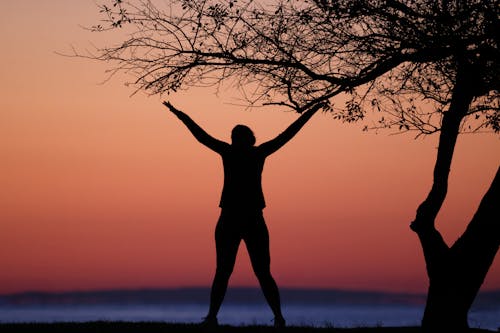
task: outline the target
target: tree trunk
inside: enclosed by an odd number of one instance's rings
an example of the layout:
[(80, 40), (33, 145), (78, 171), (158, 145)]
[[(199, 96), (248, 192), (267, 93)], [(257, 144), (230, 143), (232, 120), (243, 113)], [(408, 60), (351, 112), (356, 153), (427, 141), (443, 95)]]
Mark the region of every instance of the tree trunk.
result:
[(410, 227), (417, 233), (422, 246), (429, 280), (429, 286), (426, 305), (421, 326), (427, 331), (458, 331), (468, 329), (468, 312), (498, 249), (500, 236), (499, 225), (500, 217), (498, 205), (499, 200), (500, 177), (498, 172), (490, 188), (464, 234), (451, 248), (445, 243), (439, 231), (435, 229), (434, 223), (447, 193), (449, 172), (456, 142), (459, 132), (460, 124), (467, 112), (474, 96), (475, 73), (469, 66), (463, 65), (458, 70), (450, 107), (443, 117), (432, 187), (427, 197), (418, 208), (415, 220)]
[(422, 323), (422, 327), (430, 331), (458, 331), (468, 329), (467, 319), (469, 310), (497, 253), (500, 243), (500, 167), (488, 191), (483, 198), (477, 211), (464, 233), (451, 248), (447, 249), (441, 257), (441, 264), (429, 276), (430, 282), (426, 307)]

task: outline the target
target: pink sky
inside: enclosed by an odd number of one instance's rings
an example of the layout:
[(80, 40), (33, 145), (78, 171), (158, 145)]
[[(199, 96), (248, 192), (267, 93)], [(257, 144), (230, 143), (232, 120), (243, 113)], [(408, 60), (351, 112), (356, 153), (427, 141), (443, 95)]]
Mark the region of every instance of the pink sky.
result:
[[(105, 43), (102, 36), (90, 33), (79, 26), (95, 24), (98, 12), (92, 1), (24, 1), (7, 1), (0, 12), (0, 35), (4, 44), (1, 54), (0, 149), (0, 293), (34, 290), (82, 290), (111, 288), (209, 286), (215, 268), (214, 229), (219, 211), (218, 202), (222, 181), (222, 166), (219, 157), (196, 142), (175, 117), (165, 111), (158, 96), (149, 97), (141, 93), (131, 97), (132, 89), (124, 86), (124, 77), (118, 77), (103, 85), (106, 65), (85, 60), (58, 56), (55, 51), (69, 51), (70, 45), (85, 48), (92, 42)], [(361, 132), (361, 124), (345, 125), (322, 113), (316, 115), (288, 145), (268, 159), (263, 176), (263, 184), (268, 206), (264, 211), (271, 237), (272, 270), (280, 286), (314, 287), (422, 292), (428, 287), (424, 262), (417, 237), (408, 228), (418, 206), (430, 189), (437, 142), (436, 135), (417, 140), (411, 135), (392, 135), (388, 132)], [(500, 159), (500, 140), (493, 133), (460, 136), (453, 162), (448, 196), (438, 219), (438, 227), (450, 244), (460, 235), (471, 218), (497, 170)], [(239, 122), (248, 125), (255, 131), (258, 143), (274, 137), (296, 118), (296, 114), (269, 109), (248, 111), (234, 104), (236, 98), (230, 90), (216, 97), (212, 88), (191, 90), (170, 96), (172, 103), (189, 114), (210, 133), (223, 140), (229, 140), (230, 129)], [(241, 250), (231, 285), (256, 285), (246, 252)], [(500, 260), (497, 255), (482, 289), (500, 289)]]

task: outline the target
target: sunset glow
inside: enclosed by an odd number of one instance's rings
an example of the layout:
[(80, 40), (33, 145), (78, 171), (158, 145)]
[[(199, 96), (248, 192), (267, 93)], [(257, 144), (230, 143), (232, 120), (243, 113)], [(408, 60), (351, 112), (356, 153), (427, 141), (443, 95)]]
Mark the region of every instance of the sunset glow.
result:
[[(80, 27), (96, 23), (98, 11), (92, 1), (25, 1), (4, 2), (0, 15), (0, 32), (4, 45), (1, 55), (0, 150), (0, 294), (32, 290), (50, 291), (197, 286), (210, 286), (215, 268), (214, 228), (219, 212), (218, 203), (222, 186), (222, 163), (218, 156), (198, 143), (178, 120), (160, 103), (166, 99), (187, 113), (213, 136), (228, 142), (232, 127), (240, 123), (251, 126), (259, 143), (276, 136), (297, 118), (297, 114), (269, 108), (247, 110), (231, 89), (215, 94), (214, 88), (198, 88), (167, 96), (148, 96), (123, 85), (127, 78), (119, 75), (102, 85), (110, 65), (57, 55), (71, 50), (71, 45), (82, 48), (108, 41)], [(438, 135), (415, 139), (414, 134), (393, 135), (389, 132), (362, 132), (362, 124), (344, 124), (325, 113), (318, 113), (291, 142), (267, 160), (263, 176), (263, 185), (267, 206), (264, 211), (271, 238), (272, 273), (281, 287), (301, 287), (412, 292), (425, 292), (427, 287), (424, 259), (417, 237), (408, 227), (418, 206), (430, 190)], [(480, 133), (459, 136), (451, 172), (448, 196), (438, 218), (437, 225), (450, 245), (460, 236), (494, 177), (500, 158), (500, 140), (494, 134)], [(248, 286), (258, 285), (242, 244), (231, 285)], [(497, 256), (483, 285), (483, 290), (500, 289), (500, 260)]]

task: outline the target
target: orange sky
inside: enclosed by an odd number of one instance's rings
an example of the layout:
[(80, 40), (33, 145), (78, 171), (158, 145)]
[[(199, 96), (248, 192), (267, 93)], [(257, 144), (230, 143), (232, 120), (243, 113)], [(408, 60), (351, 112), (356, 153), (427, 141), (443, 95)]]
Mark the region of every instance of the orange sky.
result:
[[(221, 161), (218, 156), (197, 143), (175, 117), (165, 111), (159, 97), (131, 96), (132, 90), (123, 85), (123, 77), (101, 85), (106, 65), (85, 60), (61, 57), (54, 51), (69, 51), (69, 45), (86, 48), (91, 41), (103, 43), (103, 38), (78, 27), (95, 23), (97, 12), (92, 1), (21, 1), (3, 2), (0, 14), (0, 36), (3, 44), (0, 65), (0, 187), (0, 293), (34, 290), (56, 290), (151, 287), (209, 286), (214, 272), (215, 256), (213, 233), (219, 210), (218, 203), (222, 181)], [(280, 286), (321, 287), (421, 292), (426, 290), (427, 280), (423, 258), (417, 238), (408, 228), (417, 207), (429, 190), (438, 136), (415, 140), (412, 136), (362, 132), (359, 125), (343, 125), (327, 114), (317, 114), (289, 144), (268, 159), (263, 176), (263, 184), (268, 206), (265, 213), (271, 236), (272, 271)], [(494, 176), (500, 160), (500, 140), (491, 133), (460, 136), (451, 172), (449, 194), (438, 220), (438, 226), (449, 244), (460, 235)], [(170, 96), (172, 103), (189, 114), (210, 133), (223, 140), (229, 140), (230, 129), (239, 122), (253, 127), (258, 143), (275, 136), (296, 118), (296, 114), (267, 109), (250, 111), (230, 104), (236, 102), (231, 92), (215, 96), (212, 89), (196, 89)], [(256, 285), (246, 252), (241, 250), (231, 285)], [(483, 290), (500, 288), (500, 260), (497, 256), (483, 286)]]

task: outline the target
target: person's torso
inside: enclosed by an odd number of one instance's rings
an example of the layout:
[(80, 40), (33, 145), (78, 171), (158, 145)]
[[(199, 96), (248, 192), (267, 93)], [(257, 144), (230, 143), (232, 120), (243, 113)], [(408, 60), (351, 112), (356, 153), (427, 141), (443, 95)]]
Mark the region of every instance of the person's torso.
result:
[(220, 203), (220, 207), (227, 208), (232, 208), (261, 209), (265, 207), (265, 203), (261, 181), (265, 157), (254, 147), (247, 149), (236, 149), (232, 147), (222, 155), (224, 170), (224, 183)]

